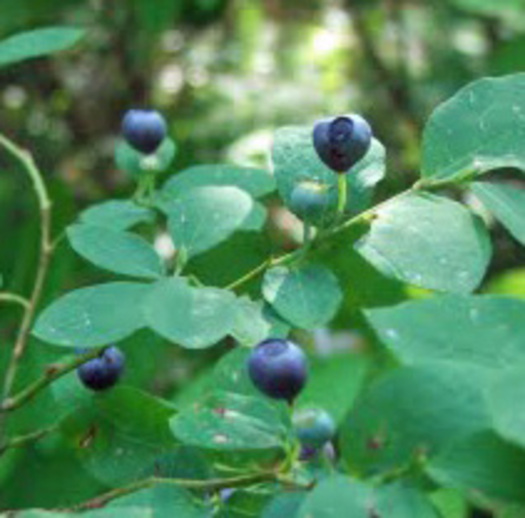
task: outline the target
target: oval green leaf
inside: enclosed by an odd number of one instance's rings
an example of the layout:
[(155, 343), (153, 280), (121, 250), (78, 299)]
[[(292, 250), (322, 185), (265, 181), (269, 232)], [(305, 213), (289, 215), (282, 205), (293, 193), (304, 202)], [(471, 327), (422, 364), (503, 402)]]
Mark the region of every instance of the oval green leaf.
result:
[(47, 55), (67, 49), (73, 46), (84, 36), (85, 32), (83, 29), (70, 27), (48, 27), (20, 33), (0, 41), (0, 68), (15, 63)]
[(369, 231), (356, 244), (356, 250), (369, 262), (384, 274), (404, 282), (433, 290), (449, 292), (471, 292), (478, 286), (483, 278), (491, 257), (491, 246), (487, 231), (480, 219), (469, 212), (465, 207), (458, 203), (445, 198), (431, 195), (407, 195), (387, 203), (377, 210)]
[(422, 176), (437, 179), (461, 178), (465, 175), (480, 174), (503, 167), (512, 167), (525, 170), (525, 149), (522, 143), (525, 138), (525, 73), (498, 78), (484, 78), (468, 85), (434, 111), (425, 128), (423, 140)]
[(151, 285), (127, 282), (114, 282), (80, 289), (71, 292), (54, 302), (39, 315), (32, 333), (43, 341), (58, 345), (74, 347), (97, 347), (120, 341), (146, 325), (140, 306), (141, 301), (151, 289)]
[(154, 331), (171, 341), (189, 349), (200, 349), (214, 345), (234, 329), (237, 313), (237, 302), (233, 293), (216, 288), (192, 288), (183, 278), (173, 278), (160, 281), (156, 284), (143, 303), (143, 313), (147, 323)]
[(234, 231), (240, 228), (252, 212), (254, 204), (253, 199), (245, 192), (235, 187), (208, 187), (191, 189), (182, 193), (173, 200), (166, 209), (168, 216), (168, 227), (176, 248), (184, 251), (187, 257), (192, 257), (214, 247), (232, 235)]
[(315, 265), (305, 265), (307, 266), (291, 267), (278, 266), (267, 271), (264, 277), (262, 290), (265, 298), (280, 315), (295, 326), (306, 329), (312, 329), (323, 326), (330, 322), (335, 315), (343, 298), (342, 293), (337, 279), (332, 272), (323, 266)]
[(164, 275), (164, 265), (162, 260), (151, 245), (141, 237), (124, 231), (118, 231), (102, 226), (87, 224), (77, 224), (68, 227), (67, 234), (72, 248), (80, 255), (98, 267), (120, 274), (149, 279), (157, 279)]
[(90, 207), (81, 213), (79, 219), (81, 223), (91, 224), (105, 227), (120, 231), (126, 230), (134, 226), (139, 223), (149, 223), (153, 222), (155, 218), (155, 214), (151, 209), (141, 206), (130, 200), (108, 200), (99, 204)]

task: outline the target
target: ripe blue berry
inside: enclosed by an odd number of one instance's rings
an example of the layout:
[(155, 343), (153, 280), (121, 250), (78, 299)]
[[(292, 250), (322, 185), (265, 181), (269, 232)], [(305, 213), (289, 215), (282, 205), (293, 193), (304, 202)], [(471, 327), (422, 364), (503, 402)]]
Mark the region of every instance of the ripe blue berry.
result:
[(153, 153), (159, 146), (166, 136), (167, 132), (167, 125), (162, 115), (158, 112), (154, 110), (147, 110), (131, 109), (125, 115), (123, 119), (121, 128), (122, 134), (127, 142), (138, 151), (147, 154)]
[(248, 371), (253, 384), (262, 392), (273, 399), (284, 399), (290, 402), (296, 397), (303, 387), (306, 381), (308, 368), (307, 359), (301, 348), (290, 341), (281, 339), (267, 339), (257, 345), (248, 358)]
[(351, 115), (338, 117), (319, 121), (315, 124), (313, 132), (313, 142), (317, 153), (321, 160), (331, 169), (337, 173), (345, 173), (366, 155), (371, 145), (372, 137), (372, 131), (367, 121), (358, 115), (352, 114)]
[(77, 373), (80, 379), (86, 387), (96, 391), (104, 390), (111, 387), (116, 384), (118, 380), (121, 376), (124, 368), (125, 358), (124, 354), (116, 347), (112, 346), (104, 350), (99, 357), (89, 360), (77, 368)]
[(334, 437), (336, 431), (336, 427), (332, 418), (325, 410), (311, 408), (297, 411), (293, 416), (293, 424), (295, 432), (302, 445), (308, 448), (318, 449), (322, 447)]
[(312, 181), (303, 181), (294, 187), (291, 194), (289, 204), (289, 209), (302, 220), (308, 222), (318, 222), (322, 217), (327, 215), (330, 209), (329, 186)]

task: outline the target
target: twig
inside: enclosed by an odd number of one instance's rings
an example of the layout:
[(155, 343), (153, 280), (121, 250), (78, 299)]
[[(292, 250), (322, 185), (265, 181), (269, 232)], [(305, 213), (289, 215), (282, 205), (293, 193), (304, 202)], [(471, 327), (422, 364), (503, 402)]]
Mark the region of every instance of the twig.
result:
[(57, 429), (57, 424), (52, 426), (48, 427), (37, 430), (28, 434), (12, 438), (1, 446), (0, 447), (0, 456), (2, 456), (8, 449), (21, 447), (26, 445), (37, 441), (46, 436)]
[(240, 487), (278, 480), (279, 476), (277, 472), (271, 471), (269, 472), (262, 472), (230, 478), (202, 480), (174, 479), (170, 478), (152, 477), (137, 481), (123, 487), (111, 490), (104, 494), (68, 509), (64, 509), (64, 511), (78, 511), (102, 507), (111, 501), (129, 494), (158, 485), (171, 485), (187, 489), (212, 491), (227, 488)]
[(21, 306), (26, 310), (29, 308), (29, 301), (25, 298), (17, 294), (6, 292), (0, 292), (0, 302), (7, 302), (17, 304)]
[(42, 291), (49, 265), (52, 250), (51, 241), (51, 202), (41, 174), (36, 166), (32, 157), (28, 152), (20, 148), (0, 133), (0, 145), (19, 161), (32, 181), (34, 190), (37, 196), (40, 209), (40, 226), (41, 230), (39, 263), (33, 288), (28, 304), (25, 310), (13, 351), (6, 372), (2, 394), (3, 401), (10, 396), (14, 383), (19, 363), (25, 352), (33, 319)]
[(48, 366), (43, 375), (18, 393), (12, 397), (5, 399), (0, 407), (0, 413), (4, 412), (9, 412), (21, 406), (36, 396), (38, 392), (50, 384), (57, 379), (68, 373), (87, 361), (100, 355), (101, 349), (95, 348), (84, 354), (79, 355), (73, 358), (69, 361), (62, 364), (55, 364)]

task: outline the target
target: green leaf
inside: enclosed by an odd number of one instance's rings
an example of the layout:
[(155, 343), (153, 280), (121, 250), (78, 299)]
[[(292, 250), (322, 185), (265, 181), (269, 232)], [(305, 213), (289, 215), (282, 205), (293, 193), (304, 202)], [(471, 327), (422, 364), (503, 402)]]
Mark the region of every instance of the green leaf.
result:
[(149, 173), (154, 174), (162, 172), (168, 169), (175, 156), (177, 151), (177, 147), (175, 143), (171, 138), (167, 137), (163, 141), (157, 150), (153, 154), (146, 155), (136, 150), (132, 147), (124, 140), (119, 140), (115, 149), (115, 160), (117, 167), (135, 178)]
[(322, 266), (312, 265), (289, 267), (280, 266), (269, 269), (264, 276), (262, 291), (265, 298), (280, 315), (294, 325), (306, 329), (313, 329), (329, 323), (335, 315), (343, 298), (337, 279), (330, 270)]
[(113, 512), (117, 513), (120, 512), (119, 518), (125, 514), (126, 518), (128, 517), (128, 509), (133, 508), (142, 509), (143, 513), (148, 513), (153, 518), (162, 518), (179, 516), (185, 518), (210, 518), (210, 508), (196, 498), (188, 491), (181, 487), (162, 485), (140, 491), (117, 499), (113, 501), (109, 504), (108, 508), (115, 508)]
[(295, 492), (293, 493), (282, 493), (277, 495), (263, 510), (261, 518), (272, 518), (295, 517), (305, 497), (306, 492)]
[(296, 408), (309, 407), (317, 407), (326, 410), (338, 425), (342, 421), (352, 406), (359, 392), (363, 386), (369, 365), (365, 357), (353, 352), (351, 353), (337, 353), (325, 358), (311, 358), (309, 364), (309, 377), (308, 382), (295, 403)]
[[(312, 127), (308, 126), (293, 126), (279, 129), (275, 134), (272, 158), (274, 164), (275, 176), (279, 193), (286, 205), (290, 204), (291, 195), (296, 185), (306, 180), (314, 181), (327, 186), (329, 197), (329, 208), (317, 223), (322, 224), (330, 220), (336, 210), (338, 197), (337, 184), (337, 175), (326, 166), (319, 158), (313, 146)], [(378, 141), (374, 140), (368, 154), (345, 175), (349, 192), (346, 210), (348, 214), (357, 214), (369, 206), (374, 187), (385, 175), (385, 149)]]
[(77, 347), (97, 347), (119, 341), (125, 338), (146, 325), (140, 306), (142, 300), (151, 289), (150, 285), (128, 282), (115, 282), (80, 289), (71, 292), (54, 302), (41, 313), (33, 330), (33, 334), (44, 341), (59, 345)]
[(80, 214), (80, 222), (90, 224), (101, 226), (120, 231), (126, 230), (134, 226), (139, 223), (149, 223), (153, 222), (155, 218), (155, 214), (151, 209), (138, 205), (131, 200), (109, 200), (104, 202), (90, 207)]
[(157, 279), (164, 275), (164, 266), (162, 260), (151, 245), (141, 237), (128, 232), (114, 230), (106, 227), (89, 224), (75, 224), (67, 228), (67, 234), (72, 248), (80, 255), (97, 266), (113, 272), (131, 276), (149, 279)]
[[(31, 510), (25, 510), (15, 515), (19, 518), (74, 518), (80, 516), (83, 518), (121, 518), (121, 510), (119, 510), (108, 508), (103, 508), (82, 512), (82, 514), (59, 511), (49, 511), (37, 509)], [(155, 516), (152, 511), (139, 507), (126, 507), (126, 518), (154, 518)]]
[(422, 176), (434, 178), (460, 178), (464, 175), (472, 173), (481, 174), (491, 170), (506, 167), (525, 169), (525, 150), (522, 144), (525, 137), (525, 74), (518, 74), (497, 78), (485, 78), (469, 84), (450, 99), (435, 110), (425, 128), (423, 140)]
[(390, 518), (440, 518), (439, 514), (430, 501), (423, 493), (411, 485), (407, 481), (402, 480), (383, 486), (379, 486), (375, 491), (374, 499), (375, 501), (373, 506), (377, 516), (384, 516)]
[(525, 451), (517, 446), (507, 443), (490, 431), (482, 431), (462, 439), (432, 461), (427, 469), (428, 473), (441, 485), (455, 488), (487, 498), (519, 503), (525, 503), (525, 487), (523, 483), (525, 479)]
[(158, 281), (143, 303), (143, 311), (147, 324), (155, 331), (169, 340), (183, 347), (194, 349), (206, 348), (215, 344), (233, 330), (237, 313), (236, 299), (233, 293), (216, 288), (192, 288), (183, 278), (173, 278), (165, 280)]
[(297, 518), (340, 518), (344, 516), (355, 518), (370, 518), (369, 507), (369, 502), (372, 492), (370, 487), (365, 485), (361, 482), (353, 481), (348, 477), (341, 475), (334, 475), (321, 481), (315, 487), (306, 497), (297, 514)]
[(241, 227), (252, 212), (254, 203), (251, 197), (245, 192), (235, 187), (200, 187), (183, 192), (168, 205), (164, 207), (168, 215), (168, 227), (176, 248), (184, 251), (187, 257), (192, 257), (212, 248), (228, 238), (233, 232)]
[[(516, 359), (517, 365), (504, 370), (497, 377), (487, 390), (487, 395), (489, 408), (493, 421), (495, 430), (505, 439), (525, 448), (525, 387), (523, 384), (523, 380), (525, 373), (525, 360), (522, 360), (520, 364), (517, 357)], [(522, 339), (521, 343), (525, 343)]]
[(414, 285), (438, 291), (469, 292), (475, 289), (482, 280), (490, 260), (491, 246), (487, 231), (479, 218), (473, 215), (459, 203), (444, 198), (431, 195), (407, 195), (389, 202), (380, 208), (371, 224), (370, 231), (357, 242), (356, 250), (380, 271), (386, 275)]
[(381, 340), (399, 360), (405, 363), (421, 363), (439, 361), (450, 361), (457, 365), (477, 366), (489, 369), (495, 369), (505, 365), (512, 365), (521, 358), (525, 359), (525, 301), (508, 297), (492, 296), (471, 296), (447, 295), (419, 301), (412, 301), (394, 307), (375, 309), (366, 311), (366, 316)]
[(476, 196), (485, 206), (520, 243), (525, 245), (525, 191), (521, 188), (500, 184), (493, 184), (485, 182), (477, 182), (472, 185), (472, 190)]
[(29, 59), (44, 56), (67, 49), (73, 46), (84, 36), (85, 32), (83, 29), (68, 27), (49, 27), (20, 33), (0, 41), (0, 68), (9, 65)]
[(466, 371), (453, 365), (441, 365), (398, 368), (375, 382), (359, 399), (341, 429), (341, 446), (344, 460), (349, 467), (367, 475), (404, 467), (420, 455), (431, 458), (457, 440), (490, 425), (484, 402), (478, 388), (480, 381), (474, 372)]
[(169, 429), (169, 420), (175, 411), (167, 403), (144, 392), (128, 387), (121, 386), (93, 396), (90, 403), (80, 408), (64, 420), (60, 426), (61, 431), (79, 460), (87, 471), (100, 481), (115, 487), (126, 484), (140, 477), (159, 455), (174, 448), (176, 444)]
[(276, 407), (262, 399), (238, 394), (217, 391), (211, 394), (197, 405), (190, 406), (171, 419), (170, 424), (172, 432), (183, 443), (207, 449), (227, 451), (236, 450), (246, 451), (276, 449), (282, 450), (288, 437), (289, 424), (282, 421), (283, 414)]
[(212, 186), (231, 186), (236, 187), (248, 193), (254, 198), (260, 198), (271, 193), (275, 190), (275, 181), (272, 175), (268, 172), (262, 169), (222, 164), (215, 164), (213, 165), (203, 165), (193, 166), (171, 177), (164, 185), (159, 199), (160, 203), (168, 203), (173, 199), (177, 197), (183, 192), (197, 187)]

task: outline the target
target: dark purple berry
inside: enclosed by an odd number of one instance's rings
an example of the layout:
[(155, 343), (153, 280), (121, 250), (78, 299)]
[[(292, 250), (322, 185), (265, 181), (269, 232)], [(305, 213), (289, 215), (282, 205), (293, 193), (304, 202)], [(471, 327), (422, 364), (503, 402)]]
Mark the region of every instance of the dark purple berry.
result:
[(92, 390), (99, 391), (107, 389), (115, 385), (121, 376), (124, 368), (125, 360), (124, 354), (116, 347), (112, 346), (103, 350), (99, 357), (89, 360), (77, 368), (77, 372), (78, 376), (84, 385)]
[(158, 148), (166, 136), (167, 132), (167, 126), (163, 117), (159, 112), (152, 110), (131, 109), (125, 115), (123, 119), (121, 128), (122, 134), (126, 141), (135, 149), (145, 154), (151, 154)]
[(248, 371), (253, 384), (262, 392), (273, 399), (283, 399), (291, 402), (299, 393), (305, 384), (308, 372), (307, 359), (301, 348), (290, 341), (282, 339), (267, 339), (256, 346), (248, 358)]
[(367, 121), (360, 116), (352, 113), (351, 115), (322, 120), (317, 122), (314, 127), (313, 134), (313, 142), (317, 153), (321, 160), (331, 169), (337, 173), (345, 173), (365, 156), (371, 146), (372, 138), (372, 131)]

